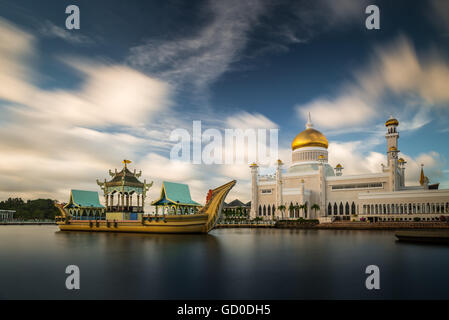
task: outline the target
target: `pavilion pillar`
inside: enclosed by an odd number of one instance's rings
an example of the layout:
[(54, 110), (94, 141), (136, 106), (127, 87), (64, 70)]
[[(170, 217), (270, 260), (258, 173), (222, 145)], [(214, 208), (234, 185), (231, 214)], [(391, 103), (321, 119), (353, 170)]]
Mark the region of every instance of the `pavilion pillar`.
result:
[(105, 197), (105, 207), (108, 208), (109, 202), (109, 196), (106, 192)]
[[(139, 196), (141, 195), (137, 194), (137, 206), (139, 213), (140, 211), (140, 207), (139, 209), (140, 203), (140, 201)], [(156, 213), (157, 211), (157, 206), (156, 208)]]

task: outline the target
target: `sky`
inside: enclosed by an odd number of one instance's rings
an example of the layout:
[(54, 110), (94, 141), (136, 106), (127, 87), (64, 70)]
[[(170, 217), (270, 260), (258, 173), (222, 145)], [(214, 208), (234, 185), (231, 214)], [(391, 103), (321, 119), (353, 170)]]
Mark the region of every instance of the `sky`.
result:
[[(250, 171), (247, 164), (221, 165), (194, 164), (170, 160), (170, 151), (175, 143), (169, 139), (173, 130), (182, 128), (192, 132), (193, 121), (202, 121), (202, 129), (250, 128), (279, 129), (279, 157), (288, 166), (291, 156), (291, 142), (304, 128), (309, 111), (315, 127), (329, 139), (329, 161), (331, 165), (343, 164), (345, 174), (379, 172), (386, 161), (385, 122), (392, 115), (400, 121), (399, 150), (407, 162), (406, 181), (408, 185), (417, 185), (421, 163), (431, 183), (441, 182), (440, 188), (449, 188), (449, 49), (449, 2), (444, 0), (396, 1), (333, 0), (297, 1), (280, 0), (122, 1), (0, 0), (0, 196), (0, 200), (12, 197), (68, 200), (70, 189), (100, 190), (95, 181), (108, 178), (108, 169), (120, 169), (123, 158), (132, 160), (131, 169), (143, 170), (142, 179), (154, 181), (147, 203), (158, 197), (162, 180), (188, 183), (194, 200), (204, 203), (207, 190), (234, 179), (239, 182), (227, 198), (250, 201)], [(380, 30), (367, 30), (365, 7), (373, 4), (380, 8)], [(80, 8), (80, 30), (66, 30), (66, 7), (73, 4)], [(270, 172), (273, 167), (262, 167), (260, 172)]]

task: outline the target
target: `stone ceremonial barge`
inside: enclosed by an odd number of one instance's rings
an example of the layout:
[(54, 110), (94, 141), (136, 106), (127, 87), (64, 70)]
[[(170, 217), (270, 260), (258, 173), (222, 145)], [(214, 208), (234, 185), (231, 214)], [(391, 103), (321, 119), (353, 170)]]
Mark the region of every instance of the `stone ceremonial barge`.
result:
[[(60, 216), (55, 219), (61, 231), (123, 232), (134, 233), (207, 233), (213, 229), (220, 217), (225, 198), (237, 181), (232, 181), (208, 192), (206, 203), (204, 207), (191, 199), (189, 188), (185, 184), (163, 181), (160, 198), (151, 204), (156, 207), (156, 215), (144, 215), (144, 206), (146, 193), (153, 183), (139, 182), (140, 173), (132, 172), (128, 169), (129, 160), (124, 160), (124, 168), (119, 172), (108, 171), (112, 177), (111, 181), (97, 182), (103, 191), (105, 199), (105, 207), (100, 203), (98, 193), (94, 191), (72, 190), (68, 204), (54, 203), (60, 212)], [(132, 203), (136, 197), (136, 204)]]

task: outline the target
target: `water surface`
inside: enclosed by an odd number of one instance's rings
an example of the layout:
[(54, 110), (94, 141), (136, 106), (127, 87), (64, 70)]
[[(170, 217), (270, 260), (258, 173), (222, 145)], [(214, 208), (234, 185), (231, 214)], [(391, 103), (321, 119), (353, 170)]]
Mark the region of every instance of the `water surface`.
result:
[[(396, 243), (393, 231), (291, 230), (267, 229), (217, 229), (206, 235), (153, 235), (65, 232), (59, 232), (56, 226), (0, 226), (0, 299), (232, 299), (449, 299), (449, 246)], [(73, 264), (79, 266), (81, 273), (81, 290), (69, 292), (65, 287), (65, 267)], [(368, 291), (365, 287), (365, 267), (372, 264), (379, 266), (381, 273), (381, 290)]]

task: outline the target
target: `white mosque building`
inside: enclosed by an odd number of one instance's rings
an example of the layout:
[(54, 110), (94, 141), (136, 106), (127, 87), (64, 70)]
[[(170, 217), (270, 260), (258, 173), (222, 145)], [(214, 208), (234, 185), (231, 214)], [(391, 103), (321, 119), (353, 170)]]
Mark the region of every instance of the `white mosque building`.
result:
[(297, 219), (301, 217), (307, 219), (318, 219), (322, 221), (344, 220), (359, 221), (416, 221), (437, 221), (442, 215), (449, 216), (449, 190), (438, 190), (439, 184), (429, 185), (429, 181), (421, 167), (420, 186), (405, 186), (405, 173), (406, 161), (399, 157), (398, 140), (400, 135), (397, 129), (399, 121), (391, 117), (386, 123), (387, 165), (381, 164), (381, 172), (352, 175), (343, 175), (343, 166), (339, 163), (334, 169), (328, 162), (328, 140), (323, 134), (314, 128), (309, 115), (305, 130), (298, 134), (292, 142), (292, 164), (284, 171), (282, 161), (278, 160), (275, 175), (259, 176), (259, 166), (255, 163), (251, 164), (252, 189), (250, 214), (251, 218), (260, 217), (267, 219)]

